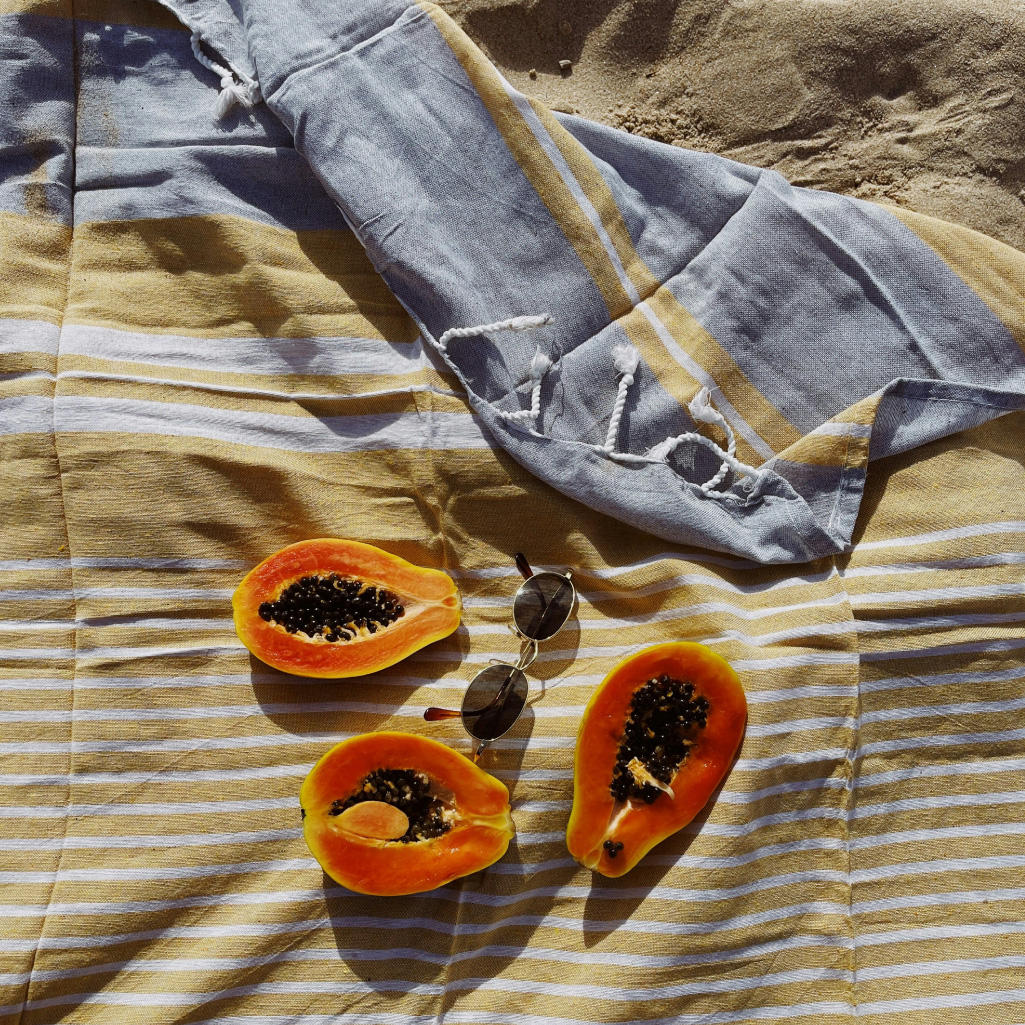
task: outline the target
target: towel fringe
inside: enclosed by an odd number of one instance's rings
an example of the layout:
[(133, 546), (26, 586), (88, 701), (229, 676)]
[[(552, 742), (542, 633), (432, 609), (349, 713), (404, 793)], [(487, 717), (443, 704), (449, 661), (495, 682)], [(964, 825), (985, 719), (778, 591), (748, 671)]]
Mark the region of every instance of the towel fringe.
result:
[(621, 375), (616, 399), (610, 419), (605, 444), (594, 447), (608, 457), (625, 462), (668, 462), (669, 456), (683, 443), (696, 443), (708, 448), (721, 458), (721, 465), (714, 476), (699, 486), (702, 492), (709, 497), (721, 498), (724, 494), (715, 490), (732, 469), (739, 476), (760, 479), (762, 473), (736, 459), (736, 436), (729, 423), (712, 404), (710, 390), (703, 386), (690, 402), (688, 409), (695, 422), (717, 426), (723, 430), (728, 441), (725, 451), (712, 440), (693, 431), (666, 439), (641, 456), (617, 451), (619, 428), (629, 388), (634, 384), (636, 371), (640, 361), (640, 353), (634, 345), (621, 342), (612, 348), (613, 362), (616, 372)]
[[(672, 453), (682, 444), (691, 443), (706, 447), (721, 459), (720, 468), (714, 476), (699, 486), (704, 495), (722, 500), (733, 495), (715, 490), (731, 470), (739, 477), (747, 478), (742, 483), (749, 502), (756, 496), (758, 483), (763, 479), (765, 473), (736, 459), (736, 438), (731, 426), (712, 404), (710, 389), (702, 387), (687, 406), (694, 421), (720, 427), (726, 435), (728, 447), (724, 449), (711, 439), (693, 431), (667, 438), (643, 454), (617, 451), (619, 429), (629, 389), (634, 385), (641, 352), (631, 343), (620, 343), (612, 348), (613, 365), (620, 379), (605, 441), (603, 445), (585, 445), (590, 449), (618, 462), (648, 464), (667, 463)], [(446, 362), (459, 373), (447, 351), (450, 340), (506, 331), (522, 331), (533, 330), (551, 323), (550, 314), (515, 317), (489, 324), (447, 329), (434, 344)], [(554, 363), (538, 346), (531, 361), (530, 376), (532, 384), (530, 408), (513, 411), (500, 409), (492, 404), (493, 413), (507, 422), (537, 436), (534, 427), (540, 415), (540, 398), (543, 379)]]
[[(695, 432), (687, 432), (667, 439), (650, 449), (645, 455), (645, 461), (668, 462), (669, 456), (683, 443), (695, 443), (706, 447), (723, 461), (719, 471), (711, 478), (699, 486), (702, 492), (708, 497), (720, 499), (724, 497), (724, 492), (714, 490), (730, 470), (740, 476), (751, 479), (754, 484), (745, 487), (750, 499), (754, 494), (756, 484), (763, 478), (763, 472), (738, 460), (735, 455), (735, 436), (723, 418), (723, 425), (728, 437), (728, 450), (724, 450), (712, 440)], [(708, 405), (712, 414), (721, 419), (721, 415)], [(701, 422), (718, 423), (718, 420), (706, 420), (702, 418)]]
[(219, 76), (221, 89), (216, 102), (214, 112), (217, 119), (223, 118), (233, 106), (238, 105), (250, 110), (263, 99), (258, 81), (241, 72), (221, 65), (210, 59), (203, 53), (201, 45), (202, 41), (197, 33), (191, 35), (191, 46), (196, 60), (209, 70)]
[(620, 343), (612, 348), (613, 361), (616, 372), (621, 375), (616, 399), (610, 419), (605, 443), (602, 448), (605, 453), (611, 455), (616, 449), (620, 423), (625, 406), (628, 390), (634, 384), (636, 370), (640, 359), (640, 353), (634, 345), (627, 343)]
[[(504, 331), (524, 331), (533, 330), (551, 323), (551, 316), (547, 314), (520, 316), (489, 324), (460, 328), (451, 328), (444, 332), (436, 343), (438, 350), (448, 361), (447, 346), (453, 338), (465, 338)], [(553, 365), (552, 361), (538, 346), (531, 361), (530, 376), (532, 385), (530, 409), (510, 411), (492, 407), (497, 415), (508, 422), (529, 428), (540, 417), (540, 401), (542, 382), (545, 375)]]
[(722, 463), (717, 473), (709, 480), (699, 486), (706, 494), (711, 493), (725, 478), (732, 466), (730, 460), (735, 460), (736, 446), (735, 435), (728, 421), (712, 406), (710, 391), (707, 387), (702, 387), (687, 406), (694, 421), (719, 426), (727, 436), (726, 458)]
[(469, 327), (457, 328), (451, 328), (444, 332), (435, 344), (444, 355), (447, 351), (448, 343), (455, 338), (466, 338), (483, 334), (496, 333), (502, 331), (520, 331), (533, 330), (551, 323), (552, 317), (547, 314), (520, 316), (493, 323)]

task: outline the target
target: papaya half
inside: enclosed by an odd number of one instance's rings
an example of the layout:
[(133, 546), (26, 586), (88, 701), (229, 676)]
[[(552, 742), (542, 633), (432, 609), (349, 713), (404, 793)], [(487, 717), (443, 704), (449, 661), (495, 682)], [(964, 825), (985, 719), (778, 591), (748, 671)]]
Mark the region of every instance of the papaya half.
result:
[(627, 658), (615, 666), (593, 694), (580, 723), (574, 761), (574, 798), (567, 830), (567, 849), (578, 862), (608, 877), (620, 876), (632, 869), (652, 847), (690, 822), (706, 803), (725, 776), (741, 743), (746, 722), (746, 699), (739, 678), (726, 661), (706, 646), (691, 642), (657, 644)]
[(349, 889), (366, 894), (396, 896), (426, 891), (485, 868), (504, 856), (514, 832), (506, 785), (445, 744), (413, 734), (386, 731), (352, 737), (329, 750), (311, 770), (299, 792), (306, 843), (329, 877)]
[(392, 665), (417, 650), (452, 633), (460, 624), (461, 600), (452, 578), (440, 570), (419, 567), (374, 546), (350, 540), (324, 538), (304, 541), (283, 548), (263, 561), (242, 580), (233, 597), (234, 622), (239, 638), (252, 653), (268, 664), (287, 673), (312, 677), (337, 678), (368, 674)]

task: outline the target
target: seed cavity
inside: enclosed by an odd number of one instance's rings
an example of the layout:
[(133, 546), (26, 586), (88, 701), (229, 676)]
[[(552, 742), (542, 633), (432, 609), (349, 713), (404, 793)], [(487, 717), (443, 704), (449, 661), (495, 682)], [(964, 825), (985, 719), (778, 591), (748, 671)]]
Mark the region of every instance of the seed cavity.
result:
[(309, 575), (301, 578), (285, 588), (275, 601), (261, 603), (258, 613), (263, 620), (280, 626), (291, 634), (304, 633), (310, 638), (321, 637), (329, 643), (352, 640), (356, 637), (375, 633), (402, 617), (405, 610), (398, 597), (393, 593), (355, 579), (345, 578), (333, 573), (328, 576)]
[(395, 807), (408, 818), (408, 828), (403, 834), (386, 839), (402, 843), (420, 842), (442, 835), (451, 828), (451, 811), (445, 803), (432, 793), (432, 780), (424, 773), (412, 769), (378, 769), (361, 780), (355, 792), (350, 797), (333, 801), (328, 814), (332, 816), (342, 815), (348, 809), (362, 802), (381, 802)]
[(672, 799), (676, 797), (672, 788), (652, 775), (638, 758), (634, 757), (627, 765), (627, 769), (633, 777), (635, 782), (640, 785), (647, 784), (668, 795)]
[[(623, 738), (618, 749), (610, 787), (614, 800), (622, 802), (631, 797), (651, 804), (664, 793), (674, 796), (669, 783), (685, 759), (698, 731), (706, 726), (709, 703), (704, 697), (694, 697), (694, 686), (691, 682), (678, 680), (664, 673), (649, 680), (636, 690), (631, 699), (630, 713), (625, 725)], [(610, 857), (614, 857), (612, 850), (606, 846)]]

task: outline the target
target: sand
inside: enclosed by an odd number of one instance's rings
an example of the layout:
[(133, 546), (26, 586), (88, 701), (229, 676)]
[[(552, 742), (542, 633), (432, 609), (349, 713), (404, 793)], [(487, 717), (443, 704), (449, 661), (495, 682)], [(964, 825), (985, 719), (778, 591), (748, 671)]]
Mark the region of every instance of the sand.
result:
[(778, 170), (795, 184), (888, 202), (969, 225), (1025, 251), (1025, 0), (764, 0), (441, 0), (516, 87), (556, 109), (579, 114), (650, 138)]

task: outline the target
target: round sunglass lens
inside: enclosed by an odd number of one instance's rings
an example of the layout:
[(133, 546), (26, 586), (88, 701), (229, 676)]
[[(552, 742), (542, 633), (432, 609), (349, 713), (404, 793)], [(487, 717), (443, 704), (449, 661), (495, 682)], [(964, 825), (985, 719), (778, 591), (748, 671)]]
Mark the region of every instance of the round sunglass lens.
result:
[(562, 628), (572, 611), (574, 599), (574, 589), (568, 578), (557, 573), (536, 573), (523, 583), (515, 595), (513, 606), (513, 615), (517, 629), (521, 636), (542, 642), (553, 636)]
[(523, 672), (510, 665), (493, 665), (483, 670), (471, 681), (463, 700), (461, 714), (464, 728), (475, 739), (489, 741), (499, 738), (509, 730), (518, 718), (524, 706), (528, 690), (528, 682)]

